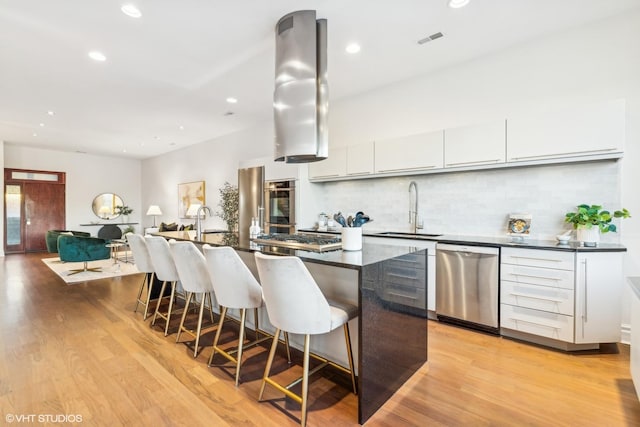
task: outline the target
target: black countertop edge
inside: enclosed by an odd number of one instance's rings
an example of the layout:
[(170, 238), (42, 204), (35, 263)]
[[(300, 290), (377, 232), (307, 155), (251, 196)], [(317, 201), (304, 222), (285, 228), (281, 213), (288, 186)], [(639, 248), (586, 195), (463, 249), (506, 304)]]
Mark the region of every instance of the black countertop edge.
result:
[[(529, 238), (501, 237), (450, 235), (445, 234), (436, 236), (413, 235), (381, 234), (378, 232), (363, 231), (363, 236), (374, 237), (413, 240), (432, 241), (445, 244), (462, 244), (478, 246), (495, 247), (514, 247), (532, 249), (541, 249), (574, 252), (626, 252), (627, 250), (625, 246), (613, 243), (599, 243), (598, 246), (590, 247), (583, 246), (578, 242), (572, 241), (566, 244), (562, 244), (553, 240), (534, 240)], [(301, 229), (297, 232), (308, 233), (317, 233), (340, 234), (340, 231), (324, 231), (320, 232), (313, 229)]]
[(259, 251), (266, 254), (290, 256), (296, 256), (305, 261), (332, 266), (359, 270), (364, 266), (420, 251), (424, 251), (426, 249), (413, 246), (409, 243), (405, 246), (397, 246), (373, 243), (364, 243), (361, 251), (349, 251), (337, 250), (322, 252), (316, 252), (263, 245), (259, 245), (251, 241), (239, 242), (237, 235), (230, 235), (226, 233), (203, 234), (200, 240), (196, 240), (194, 232), (180, 231), (173, 232), (164, 232), (152, 233), (152, 235), (160, 236), (165, 238), (186, 241), (191, 241), (198, 244), (209, 244), (213, 246), (230, 246), (237, 250), (247, 252), (254, 252)]

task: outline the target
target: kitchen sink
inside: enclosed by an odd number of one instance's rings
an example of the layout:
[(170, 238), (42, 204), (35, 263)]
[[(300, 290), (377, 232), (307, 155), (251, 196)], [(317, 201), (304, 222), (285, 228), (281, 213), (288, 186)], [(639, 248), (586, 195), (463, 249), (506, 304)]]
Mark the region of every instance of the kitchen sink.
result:
[(397, 232), (390, 231), (386, 232), (382, 232), (374, 234), (380, 236), (394, 236), (407, 237), (422, 238), (420, 237), (426, 238), (430, 238), (442, 236), (442, 234), (417, 233), (405, 232)]

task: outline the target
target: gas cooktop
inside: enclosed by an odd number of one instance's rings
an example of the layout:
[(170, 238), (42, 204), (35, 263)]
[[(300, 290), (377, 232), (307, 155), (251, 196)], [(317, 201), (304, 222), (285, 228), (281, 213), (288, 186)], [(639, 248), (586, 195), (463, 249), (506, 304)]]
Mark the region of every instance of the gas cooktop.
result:
[(333, 235), (312, 233), (314, 234), (295, 233), (297, 234), (267, 234), (259, 236), (252, 240), (256, 243), (263, 245), (275, 246), (319, 252), (341, 249), (342, 245), (340, 237)]

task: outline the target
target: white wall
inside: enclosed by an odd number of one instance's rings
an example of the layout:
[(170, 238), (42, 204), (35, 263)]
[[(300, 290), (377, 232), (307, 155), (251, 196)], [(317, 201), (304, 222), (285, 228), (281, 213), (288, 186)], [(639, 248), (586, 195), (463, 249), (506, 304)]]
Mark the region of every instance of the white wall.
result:
[[(66, 229), (87, 231), (95, 235), (100, 227), (83, 227), (78, 225), (100, 220), (92, 211), (92, 201), (96, 195), (106, 192), (114, 193), (120, 196), (125, 204), (132, 208), (133, 212), (129, 217), (130, 222), (140, 222), (143, 213), (141, 202), (141, 162), (137, 160), (49, 150), (26, 147), (9, 144), (4, 144), (4, 167), (9, 168), (18, 168), (62, 172), (66, 172)], [(122, 219), (119, 218), (111, 222), (119, 223)], [(142, 230), (138, 224), (135, 230)]]
[[(155, 204), (160, 206), (163, 215), (157, 218), (156, 222), (176, 222), (184, 224), (194, 223), (192, 219), (178, 219), (178, 197), (177, 188), (179, 183), (198, 181), (205, 181), (205, 202), (215, 213), (221, 210), (219, 189), (227, 182), (237, 186), (237, 172), (240, 161), (253, 158), (265, 156), (273, 152), (273, 131), (266, 125), (184, 148), (168, 154), (143, 161), (142, 168), (142, 186), (143, 190), (142, 201), (144, 206)], [(226, 229), (226, 225), (219, 216), (214, 216), (203, 221), (203, 228), (211, 228)], [(152, 217), (144, 220), (145, 226), (152, 226)]]

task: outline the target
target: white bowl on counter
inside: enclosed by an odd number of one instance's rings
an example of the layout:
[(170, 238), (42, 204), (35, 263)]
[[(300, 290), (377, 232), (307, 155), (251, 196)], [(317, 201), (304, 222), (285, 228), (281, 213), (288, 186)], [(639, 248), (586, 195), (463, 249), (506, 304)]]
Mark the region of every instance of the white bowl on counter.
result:
[(569, 242), (572, 236), (569, 234), (564, 234), (560, 235), (557, 235), (556, 238), (557, 239), (559, 243), (564, 244), (570, 243)]

